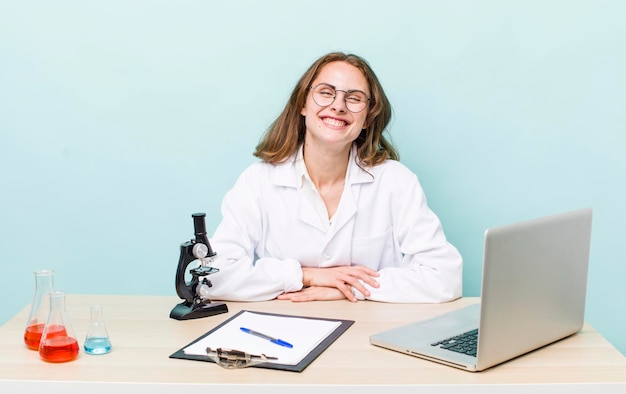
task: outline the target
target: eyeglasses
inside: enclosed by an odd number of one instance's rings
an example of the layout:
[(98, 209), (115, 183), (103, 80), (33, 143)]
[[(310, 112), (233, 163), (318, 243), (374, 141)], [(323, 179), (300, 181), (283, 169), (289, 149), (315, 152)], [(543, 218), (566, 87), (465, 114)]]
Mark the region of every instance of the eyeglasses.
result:
[(335, 100), (338, 92), (344, 92), (344, 102), (347, 108), (350, 112), (357, 113), (363, 111), (368, 105), (370, 99), (363, 91), (357, 90), (347, 90), (349, 91), (335, 89), (333, 86), (325, 83), (321, 83), (310, 88), (312, 92), (312, 98), (316, 104), (322, 107), (330, 106)]

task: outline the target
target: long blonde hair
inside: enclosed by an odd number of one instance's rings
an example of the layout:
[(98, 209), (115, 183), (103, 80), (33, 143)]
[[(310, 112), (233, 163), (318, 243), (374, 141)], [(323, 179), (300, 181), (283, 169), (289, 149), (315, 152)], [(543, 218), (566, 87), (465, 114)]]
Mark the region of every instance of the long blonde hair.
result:
[(377, 77), (366, 61), (357, 55), (338, 52), (333, 52), (323, 56), (313, 63), (299, 80), (282, 112), (267, 130), (256, 148), (254, 155), (264, 161), (273, 164), (281, 162), (293, 155), (304, 140), (306, 131), (304, 117), (301, 113), (301, 109), (305, 106), (309, 88), (323, 67), (329, 63), (339, 61), (345, 62), (359, 69), (365, 77), (369, 85), (371, 93), (370, 104), (366, 120), (367, 128), (362, 131), (355, 141), (357, 148), (359, 165), (373, 166), (381, 163), (387, 159), (398, 160), (399, 156), (392, 143), (386, 139), (383, 133), (391, 119), (392, 111), (390, 104)]

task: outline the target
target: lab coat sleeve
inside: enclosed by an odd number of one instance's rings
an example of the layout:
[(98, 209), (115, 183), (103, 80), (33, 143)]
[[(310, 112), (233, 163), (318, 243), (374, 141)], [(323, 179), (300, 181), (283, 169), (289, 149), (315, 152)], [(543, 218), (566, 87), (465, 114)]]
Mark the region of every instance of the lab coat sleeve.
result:
[[(393, 190), (389, 198), (393, 225), (393, 241), (399, 249), (401, 258), (391, 266), (384, 266), (379, 271), (380, 276), (376, 280), (381, 285), (377, 288), (365, 285), (370, 292), (368, 299), (386, 302), (435, 303), (453, 300), (462, 296), (462, 257), (456, 248), (447, 241), (440, 220), (429, 207), (423, 190), (415, 174), (404, 171), (395, 177), (396, 183), (404, 186), (400, 189), (389, 188)], [(365, 298), (360, 292), (354, 291), (358, 298)]]
[(264, 215), (263, 188), (269, 187), (266, 175), (261, 165), (253, 165), (242, 173), (235, 185), (225, 196), (222, 203), (222, 219), (210, 241), (216, 255), (212, 265), (220, 271), (211, 275), (210, 279), (213, 285), (210, 289), (210, 298), (215, 299), (237, 301), (260, 301), (273, 299), (281, 293), (297, 291), (302, 288), (302, 270), (299, 262), (294, 259), (282, 259), (266, 257), (255, 260), (255, 249), (263, 236)]

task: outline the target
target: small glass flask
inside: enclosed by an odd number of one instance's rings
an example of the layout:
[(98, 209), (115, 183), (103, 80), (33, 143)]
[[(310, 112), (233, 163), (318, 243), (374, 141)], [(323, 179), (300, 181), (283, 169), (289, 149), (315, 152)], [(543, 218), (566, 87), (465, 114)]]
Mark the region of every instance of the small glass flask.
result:
[(84, 344), (84, 349), (87, 354), (98, 355), (106, 354), (111, 351), (111, 344), (103, 317), (103, 309), (100, 305), (91, 306), (91, 318), (88, 330)]
[(50, 310), (48, 318), (42, 334), (39, 349), (39, 355), (45, 361), (57, 363), (71, 361), (77, 358), (79, 351), (79, 346), (70, 322), (65, 306), (65, 292), (59, 291), (52, 291), (50, 294)]
[(24, 341), (27, 347), (32, 350), (38, 350), (42, 333), (50, 311), (50, 299), (49, 294), (53, 289), (54, 271), (45, 269), (47, 270), (39, 270), (34, 272), (35, 278), (35, 293), (28, 318), (24, 335)]

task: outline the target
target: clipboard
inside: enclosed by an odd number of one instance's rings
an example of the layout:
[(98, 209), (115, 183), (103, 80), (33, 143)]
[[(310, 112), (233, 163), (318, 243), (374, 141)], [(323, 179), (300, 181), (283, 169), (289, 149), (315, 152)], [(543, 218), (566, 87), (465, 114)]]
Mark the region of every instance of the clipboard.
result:
[(241, 315), (246, 312), (253, 313), (259, 315), (272, 316), (284, 318), (294, 318), (311, 320), (326, 321), (339, 323), (337, 327), (320, 342), (302, 359), (296, 364), (283, 364), (271, 362), (264, 362), (249, 366), (251, 367), (282, 370), (296, 372), (301, 372), (324, 351), (351, 326), (355, 322), (352, 320), (348, 320), (324, 318), (301, 316), (290, 315), (253, 311), (242, 310), (209, 331), (183, 347), (169, 356), (169, 358), (191, 360), (209, 362), (214, 362), (210, 357), (185, 353), (183, 350), (200, 341), (215, 332)]

